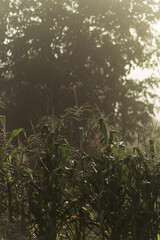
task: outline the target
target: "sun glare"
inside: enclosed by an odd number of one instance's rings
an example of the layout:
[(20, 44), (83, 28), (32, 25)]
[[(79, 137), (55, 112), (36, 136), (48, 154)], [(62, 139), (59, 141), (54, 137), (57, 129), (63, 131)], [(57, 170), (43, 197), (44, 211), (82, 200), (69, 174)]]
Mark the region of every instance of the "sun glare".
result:
[(158, 23), (154, 25), (154, 29), (160, 34), (160, 20)]

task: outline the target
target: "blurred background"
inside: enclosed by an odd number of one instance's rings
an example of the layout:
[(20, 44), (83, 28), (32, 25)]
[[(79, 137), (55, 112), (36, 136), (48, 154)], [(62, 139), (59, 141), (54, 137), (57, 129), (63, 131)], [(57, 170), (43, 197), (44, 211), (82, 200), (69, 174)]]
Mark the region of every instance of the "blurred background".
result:
[(154, 118), (159, 119), (160, 81), (159, 67), (160, 49), (160, 0), (154, 0), (72, 0), (0, 0), (0, 99), (5, 104), (5, 108), (1, 109), (1, 114), (5, 114), (7, 119), (7, 126), (9, 130), (20, 127), (24, 128), (30, 133), (30, 120), (35, 124), (41, 116), (53, 114), (60, 116), (66, 109), (75, 105), (80, 106), (86, 102), (92, 106), (98, 108), (101, 113), (108, 117), (108, 123), (117, 126), (123, 139), (132, 143), (143, 127)]

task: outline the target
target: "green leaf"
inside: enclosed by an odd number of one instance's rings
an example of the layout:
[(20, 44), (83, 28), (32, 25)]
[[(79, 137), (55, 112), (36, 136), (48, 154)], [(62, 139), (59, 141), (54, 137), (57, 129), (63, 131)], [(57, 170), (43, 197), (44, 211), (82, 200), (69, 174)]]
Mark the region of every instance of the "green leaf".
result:
[(7, 154), (6, 158), (9, 159), (9, 163), (11, 164), (12, 157), (13, 155), (17, 150), (17, 148), (16, 148), (12, 149), (12, 151), (8, 154)]
[(136, 149), (136, 151), (141, 159), (144, 159), (144, 157), (141, 151), (138, 147), (134, 148)]
[(5, 116), (1, 115), (0, 115), (0, 121), (2, 125), (3, 130), (5, 126)]
[(25, 137), (26, 137), (26, 133), (24, 129), (22, 128), (17, 129), (13, 130), (6, 144), (7, 146), (13, 139), (13, 138), (20, 134), (22, 132), (23, 132)]
[(67, 144), (63, 144), (61, 147), (61, 156), (63, 160), (66, 156)]
[(104, 142), (107, 144), (108, 144), (108, 140), (107, 129), (106, 124), (103, 118), (100, 118), (99, 121), (100, 126), (102, 134), (103, 134), (104, 138)]
[(155, 154), (155, 149), (153, 140), (151, 138), (149, 141), (150, 150), (152, 159), (153, 159), (155, 155), (154, 152)]
[(116, 132), (117, 131), (114, 130), (110, 131), (110, 136), (109, 143), (112, 144), (116, 141)]

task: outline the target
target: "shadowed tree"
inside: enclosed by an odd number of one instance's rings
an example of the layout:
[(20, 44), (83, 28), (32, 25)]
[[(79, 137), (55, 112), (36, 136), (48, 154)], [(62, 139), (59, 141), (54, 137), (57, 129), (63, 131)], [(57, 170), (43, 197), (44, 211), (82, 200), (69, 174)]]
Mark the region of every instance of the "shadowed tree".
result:
[[(111, 1), (81, 0), (52, 0), (46, 0), (28, 1), (21, 0), (13, 2), (11, 0), (9, 8), (10, 13), (6, 16), (6, 41), (1, 41), (1, 45), (5, 46), (3, 53), (3, 60), (5, 67), (1, 70), (3, 74), (3, 82), (1, 91), (1, 95), (7, 97), (8, 105), (6, 113), (9, 125), (14, 127), (21, 126), (28, 128), (30, 119), (35, 121), (44, 114), (51, 113), (53, 107), (56, 114), (61, 114), (66, 107), (70, 107), (75, 104), (73, 90), (76, 86), (79, 104), (89, 101), (92, 104), (96, 103), (105, 114), (110, 115), (110, 121), (113, 125), (114, 118), (122, 127), (122, 131), (123, 137), (127, 137), (127, 129), (139, 130), (140, 125), (149, 120), (153, 111), (153, 105), (149, 104), (148, 80), (140, 83), (132, 80), (127, 80), (127, 76), (133, 66), (147, 67), (153, 64), (152, 57), (157, 49), (158, 39), (152, 30), (152, 24), (158, 20), (159, 5), (154, 1), (141, 1), (137, 0), (133, 1), (123, 0)], [(150, 85), (152, 87), (158, 82), (154, 79)]]

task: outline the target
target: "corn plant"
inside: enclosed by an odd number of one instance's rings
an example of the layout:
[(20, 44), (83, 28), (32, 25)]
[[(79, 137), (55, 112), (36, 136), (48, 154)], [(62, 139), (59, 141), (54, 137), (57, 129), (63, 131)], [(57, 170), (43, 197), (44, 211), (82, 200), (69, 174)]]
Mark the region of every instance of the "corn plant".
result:
[[(143, 153), (137, 146), (133, 150), (133, 154), (127, 155), (124, 142), (118, 140), (118, 137), (115, 130), (109, 128), (103, 118), (99, 119), (100, 133), (95, 135), (97, 139), (93, 150), (89, 141), (91, 136), (89, 132), (88, 119), (81, 125), (80, 117), (78, 114), (76, 134), (79, 130), (79, 143), (76, 148), (71, 145), (70, 140), (71, 138), (64, 135), (68, 122), (68, 116), (66, 113), (60, 120), (54, 116), (48, 116), (41, 119), (37, 128), (33, 128), (33, 134), (28, 138), (27, 143), (24, 149), (14, 146), (13, 141), (18, 137), (21, 132), (25, 133), (23, 129), (15, 129), (9, 134), (6, 130), (5, 118), (1, 115), (0, 120), (2, 126), (1, 131), (1, 139), (0, 154), (1, 158), (0, 167), (0, 186), (1, 222), (3, 218), (3, 224), (1, 224), (2, 239), (12, 239), (8, 233), (8, 229), (12, 230), (16, 227), (18, 232), (22, 231), (22, 224), (29, 235), (23, 234), (23, 239), (60, 240), (66, 239), (87, 240), (93, 239), (97, 240), (101, 239), (116, 240), (158, 240), (160, 231), (160, 168), (158, 162), (154, 162), (155, 154), (155, 148), (154, 143), (151, 139), (148, 145), (150, 154)], [(23, 161), (24, 150), (29, 162), (32, 167), (32, 171)], [(19, 234), (13, 237), (18, 240)], [(67, 115), (67, 121), (64, 120)]]
[[(8, 234), (12, 232), (10, 228), (14, 229), (14, 233), (16, 228), (19, 229), (19, 224), (23, 217), (21, 209), (23, 205), (23, 189), (24, 181), (23, 176), (25, 169), (19, 165), (22, 160), (23, 156), (20, 148), (13, 145), (12, 142), (14, 139), (18, 137), (22, 131), (26, 137), (25, 130), (21, 128), (13, 130), (10, 134), (6, 130), (6, 120), (4, 116), (0, 116), (1, 127), (0, 140), (0, 194), (1, 210), (1, 214), (0, 218), (3, 223), (4, 227), (1, 231), (2, 237), (5, 236), (5, 238), (9, 239)], [(16, 238), (18, 239), (19, 234), (21, 233), (17, 230)], [(22, 234), (22, 228), (21, 231)]]

